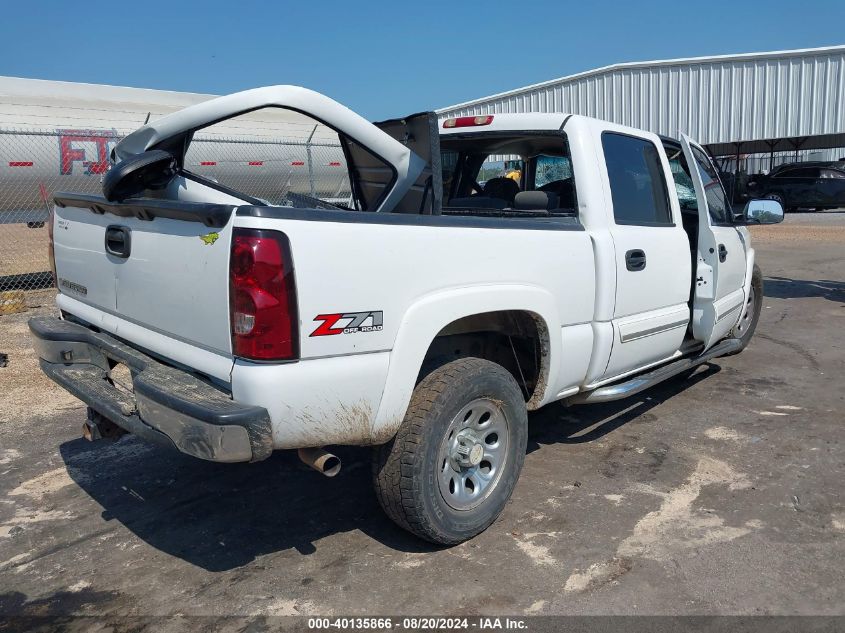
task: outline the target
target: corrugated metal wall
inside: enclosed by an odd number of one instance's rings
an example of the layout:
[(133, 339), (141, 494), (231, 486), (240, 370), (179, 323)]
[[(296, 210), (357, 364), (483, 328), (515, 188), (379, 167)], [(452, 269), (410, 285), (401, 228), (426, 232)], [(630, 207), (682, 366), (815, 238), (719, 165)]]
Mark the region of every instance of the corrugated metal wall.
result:
[(438, 111), (440, 117), (506, 112), (563, 112), (587, 115), (672, 136), (684, 132), (705, 144), (721, 142), (780, 138), (845, 132), (845, 46), (819, 49), (617, 65), (492, 96)]

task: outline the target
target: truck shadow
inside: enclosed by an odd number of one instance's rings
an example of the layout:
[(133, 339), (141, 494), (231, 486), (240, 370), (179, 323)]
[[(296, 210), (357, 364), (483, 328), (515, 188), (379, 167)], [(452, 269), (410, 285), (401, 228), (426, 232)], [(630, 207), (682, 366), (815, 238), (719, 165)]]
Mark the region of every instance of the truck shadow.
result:
[(766, 297), (786, 299), (803, 298), (813, 298), (818, 297), (845, 304), (845, 282), (829, 280), (801, 280), (771, 276), (764, 279), (764, 293)]
[(527, 451), (529, 454), (543, 445), (554, 444), (579, 444), (595, 441), (625, 425), (638, 419), (644, 419), (650, 410), (662, 402), (700, 381), (705, 380), (719, 372), (721, 368), (714, 364), (704, 364), (691, 377), (670, 379), (652, 388), (626, 399), (598, 404), (568, 406), (557, 403), (553, 403), (534, 413), (529, 419), (529, 439)]
[[(246, 565), (259, 557), (292, 549), (306, 555), (316, 553), (322, 539), (339, 533), (359, 531), (391, 549), (403, 552), (429, 552), (439, 549), (414, 537), (393, 524), (383, 513), (374, 496), (370, 481), (370, 448), (340, 447), (335, 451), (344, 466), (337, 478), (328, 479), (302, 465), (294, 451), (281, 451), (260, 463), (227, 465), (206, 462), (148, 444), (130, 435), (113, 444), (75, 439), (59, 446), (70, 476), (102, 509), (102, 517), (106, 522), (117, 521), (150, 546), (209, 571), (227, 571)], [(530, 415), (529, 453), (541, 444), (590, 442), (643, 415), (658, 402), (719, 370), (711, 366), (686, 382), (670, 381), (636, 398), (614, 403), (568, 408), (556, 403)]]
[(240, 567), (262, 556), (292, 549), (306, 555), (316, 552), (322, 539), (338, 533), (361, 531), (390, 548), (401, 552), (425, 552), (437, 549), (398, 528), (381, 511), (370, 485), (370, 448), (340, 447), (335, 452), (343, 461), (343, 470), (333, 479), (326, 478), (301, 464), (294, 451), (279, 451), (263, 462), (251, 464), (218, 464), (201, 461), (127, 436), (104, 451), (81, 438), (60, 445), (60, 452), (74, 481), (102, 507), (102, 517), (106, 522), (117, 521), (150, 546), (209, 571), (225, 571)]

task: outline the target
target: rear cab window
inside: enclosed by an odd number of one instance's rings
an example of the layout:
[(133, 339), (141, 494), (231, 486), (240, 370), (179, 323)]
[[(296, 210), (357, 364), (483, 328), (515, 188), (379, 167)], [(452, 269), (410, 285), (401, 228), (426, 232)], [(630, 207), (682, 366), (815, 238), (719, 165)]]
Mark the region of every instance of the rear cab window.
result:
[(473, 215), (522, 218), (537, 217), (573, 217), (577, 215), (577, 203), (572, 162), (566, 137), (563, 132), (508, 132), (453, 134), (440, 136), (441, 155), (443, 215)]

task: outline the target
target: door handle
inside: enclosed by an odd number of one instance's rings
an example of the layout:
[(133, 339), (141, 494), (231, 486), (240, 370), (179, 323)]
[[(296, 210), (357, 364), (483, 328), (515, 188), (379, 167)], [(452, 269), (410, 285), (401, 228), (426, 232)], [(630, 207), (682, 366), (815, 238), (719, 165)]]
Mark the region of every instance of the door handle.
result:
[(105, 249), (108, 254), (124, 259), (129, 257), (131, 249), (131, 233), (129, 228), (116, 225), (111, 225), (106, 228), (105, 235)]
[(728, 252), (724, 244), (719, 244), (718, 248), (719, 252), (719, 261), (723, 263), (724, 263), (727, 257), (728, 253)]
[(646, 265), (646, 256), (643, 250), (638, 249), (634, 249), (626, 252), (625, 258), (627, 271), (640, 271), (645, 269)]

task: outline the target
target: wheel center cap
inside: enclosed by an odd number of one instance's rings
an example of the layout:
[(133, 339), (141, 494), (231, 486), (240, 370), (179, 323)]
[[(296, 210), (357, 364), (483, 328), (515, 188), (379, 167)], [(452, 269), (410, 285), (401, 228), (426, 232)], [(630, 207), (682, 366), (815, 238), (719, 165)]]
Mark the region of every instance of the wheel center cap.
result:
[(472, 447), (469, 454), (469, 461), (472, 466), (478, 465), (481, 461), (483, 457), (483, 448), (480, 444), (476, 443)]
[(484, 448), (478, 437), (470, 429), (459, 432), (453, 454), (453, 461), (458, 467), (467, 468), (476, 466), (482, 461), (484, 453)]

